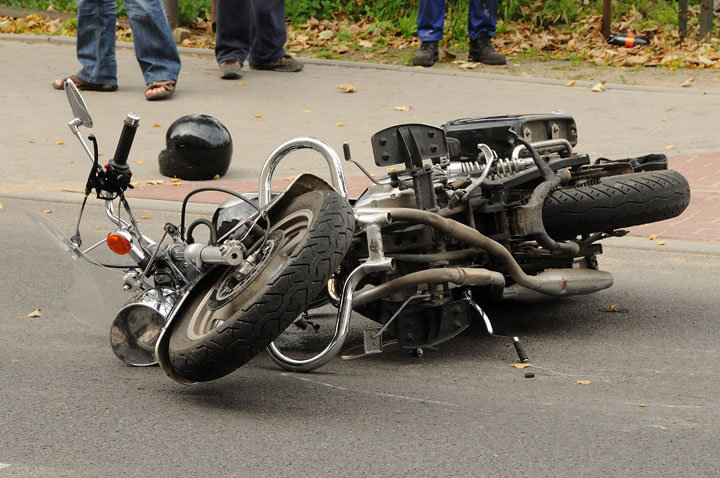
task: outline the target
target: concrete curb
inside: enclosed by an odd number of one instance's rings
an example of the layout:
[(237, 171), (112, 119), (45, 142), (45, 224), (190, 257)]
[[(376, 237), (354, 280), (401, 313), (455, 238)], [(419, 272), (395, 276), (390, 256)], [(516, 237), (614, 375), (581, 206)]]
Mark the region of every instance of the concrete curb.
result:
[[(605, 248), (611, 248), (645, 250), (660, 252), (667, 252), (712, 255), (720, 255), (720, 244), (708, 242), (691, 241), (664, 239), (665, 246), (658, 246), (655, 241), (650, 241), (644, 237), (626, 237), (605, 238), (601, 243)], [(78, 193), (64, 192), (38, 193), (8, 192), (0, 192), (0, 198), (42, 202), (74, 204), (80, 206), (82, 199), (82, 194)], [(180, 201), (172, 201), (136, 198), (129, 199), (134, 209), (141, 210), (172, 212), (180, 213), (181, 205)], [(190, 214), (198, 214), (209, 215), (213, 214), (218, 205), (214, 204), (189, 202), (186, 210)], [(99, 207), (102, 205), (97, 201), (87, 203), (89, 207)]]
[[(509, 81), (530, 84), (537, 84), (566, 87), (565, 80), (559, 80), (544, 78), (530, 78), (499, 74), (425, 68), (371, 63), (298, 57), (304, 63), (312, 65), (351, 68), (370, 69), (405, 72), (419, 74), (475, 78), (500, 81)], [(606, 82), (605, 87), (609, 90), (634, 91), (696, 95), (720, 95), (720, 91), (652, 86), (613, 84)], [(74, 45), (76, 41), (73, 37), (14, 34), (0, 34), (0, 41), (18, 41), (66, 45), (70, 44)], [(214, 58), (214, 50), (178, 46), (179, 54), (203, 56)], [(129, 42), (116, 42), (116, 49), (133, 49), (133, 44)], [(574, 83), (578, 86), (591, 88), (594, 82), (580, 80)]]

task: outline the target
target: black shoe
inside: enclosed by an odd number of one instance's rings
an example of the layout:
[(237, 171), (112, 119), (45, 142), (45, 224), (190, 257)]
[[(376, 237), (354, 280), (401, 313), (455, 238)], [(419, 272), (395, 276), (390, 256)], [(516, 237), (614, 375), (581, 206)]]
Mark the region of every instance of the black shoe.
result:
[(482, 34), (474, 40), (470, 40), (469, 53), (470, 59), (474, 62), (481, 62), (490, 65), (502, 65), (506, 64), (506, 57), (494, 49), (492, 45), (490, 36)]
[(439, 58), (438, 41), (429, 41), (425, 42), (421, 42), (421, 45), (414, 55), (411, 61), (412, 65), (418, 66), (431, 67)]

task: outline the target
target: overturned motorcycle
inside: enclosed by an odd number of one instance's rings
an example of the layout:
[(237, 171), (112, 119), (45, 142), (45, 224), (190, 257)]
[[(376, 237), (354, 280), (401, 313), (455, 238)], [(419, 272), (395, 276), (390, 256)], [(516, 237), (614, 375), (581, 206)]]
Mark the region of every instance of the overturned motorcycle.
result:
[[(576, 153), (577, 133), (573, 117), (560, 113), (451, 120), (441, 128), (420, 124), (403, 124), (380, 131), (371, 138), (376, 166), (401, 166), (378, 181), (351, 158), (348, 145), (344, 144), (344, 158), (358, 165), (372, 183), (357, 199), (349, 201), (341, 158), (328, 144), (313, 138), (296, 138), (283, 144), (270, 154), (262, 168), (257, 198), (218, 188), (231, 196), (210, 219), (200, 219), (186, 226), (186, 197), (179, 225), (167, 223), (159, 243), (142, 234), (124, 194), (131, 181), (127, 160), (139, 118), (128, 113), (114, 157), (105, 168), (98, 164), (98, 147), (92, 134), (93, 153), (77, 129), (93, 123), (75, 84), (67, 80), (65, 87), (75, 118), (68, 124), (93, 162), (75, 234), (69, 241), (44, 220), (43, 225), (79, 263), (111, 267), (89, 256), (101, 244), (132, 259), (132, 265), (123, 267), (123, 288), (135, 295), (107, 324), (113, 351), (126, 363), (139, 366), (159, 363), (167, 374), (180, 383), (211, 381), (232, 372), (267, 347), (273, 360), (288, 371), (310, 371), (325, 364), (343, 349), (353, 311), (379, 324), (364, 333), (365, 352), (381, 352), (385, 338), (392, 337), (400, 347), (413, 351), (443, 342), (462, 332), (476, 316), (493, 335), (492, 323), (480, 305), (502, 300), (537, 301), (599, 291), (612, 286), (612, 274), (597, 269), (602, 239), (625, 234), (621, 228), (667, 219), (681, 214), (691, 200), (688, 183), (679, 173), (669, 170), (664, 155), (610, 161)], [(334, 336), (322, 351), (307, 358), (290, 358), (274, 341), (290, 324), (307, 327), (304, 311), (328, 301), (337, 307)], [(312, 174), (302, 174), (281, 194), (271, 194), (271, 179), (279, 161), (300, 148), (319, 152), (329, 165), (332, 185)], [(118, 228), (99, 243), (82, 251), (79, 224), (90, 192), (105, 202), (107, 216)], [(210, 230), (207, 244), (194, 242), (192, 232), (200, 225)], [(517, 337), (511, 337), (521, 361), (528, 360)]]

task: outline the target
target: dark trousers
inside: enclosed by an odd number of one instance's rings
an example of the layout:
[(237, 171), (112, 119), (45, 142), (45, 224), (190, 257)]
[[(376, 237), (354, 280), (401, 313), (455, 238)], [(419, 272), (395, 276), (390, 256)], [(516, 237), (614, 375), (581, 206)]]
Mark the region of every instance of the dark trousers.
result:
[[(446, 4), (445, 0), (420, 0), (418, 11), (418, 35), (421, 41), (438, 41), (442, 39)], [(498, 0), (469, 0), (468, 33), (472, 41), (482, 34), (492, 37), (496, 31)]]
[(287, 39), (285, 19), (285, 7), (284, 0), (217, 0), (217, 9), (216, 38), (215, 54), (218, 64), (227, 61), (236, 60), (242, 63), (247, 58), (251, 64), (259, 64), (271, 62), (285, 55), (284, 45)]

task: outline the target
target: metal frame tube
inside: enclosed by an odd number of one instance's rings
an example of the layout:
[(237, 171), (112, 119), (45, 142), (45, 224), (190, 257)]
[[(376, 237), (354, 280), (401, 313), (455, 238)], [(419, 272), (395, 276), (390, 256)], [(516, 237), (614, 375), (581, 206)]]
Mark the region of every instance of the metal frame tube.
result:
[(332, 184), (340, 195), (347, 199), (348, 195), (344, 172), (339, 155), (324, 141), (309, 137), (299, 137), (290, 140), (277, 147), (267, 158), (260, 173), (258, 202), (261, 208), (270, 203), (271, 193), (271, 185), (272, 177), (277, 166), (289, 153), (303, 149), (311, 149), (320, 153), (327, 162), (330, 170)]

